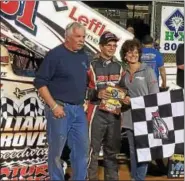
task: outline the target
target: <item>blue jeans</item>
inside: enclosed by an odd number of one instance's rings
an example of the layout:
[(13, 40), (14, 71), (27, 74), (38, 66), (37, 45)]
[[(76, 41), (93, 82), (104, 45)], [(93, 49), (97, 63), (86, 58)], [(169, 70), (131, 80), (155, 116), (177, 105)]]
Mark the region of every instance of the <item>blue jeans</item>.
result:
[(131, 176), (133, 180), (137, 181), (141, 181), (145, 180), (145, 179), (147, 172), (148, 167), (148, 163), (144, 162), (143, 163), (139, 163), (137, 162), (136, 147), (135, 149), (134, 135), (133, 131), (129, 129), (126, 129), (127, 137), (128, 137), (129, 147), (130, 154), (131, 170)]
[(67, 115), (63, 118), (58, 119), (54, 117), (53, 113), (47, 105), (45, 108), (47, 123), (47, 137), (49, 146), (48, 159), (48, 165), (49, 175), (51, 180), (64, 180), (64, 174), (60, 158), (64, 147), (66, 142), (66, 140), (71, 151), (70, 156), (71, 165), (72, 169), (73, 176), (72, 180), (85, 180), (87, 175), (88, 148), (89, 145), (88, 140), (88, 124), (85, 113), (84, 114), (83, 106), (77, 105), (71, 105), (64, 103), (64, 110)]

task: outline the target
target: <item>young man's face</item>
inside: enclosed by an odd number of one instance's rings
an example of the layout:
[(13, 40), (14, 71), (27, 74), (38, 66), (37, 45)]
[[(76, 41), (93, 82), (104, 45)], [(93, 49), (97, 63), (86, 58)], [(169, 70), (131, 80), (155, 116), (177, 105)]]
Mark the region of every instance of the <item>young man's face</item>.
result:
[(110, 58), (113, 57), (116, 51), (117, 46), (117, 42), (115, 41), (109, 41), (108, 43), (104, 45), (100, 45), (101, 54), (103, 54), (105, 56)]

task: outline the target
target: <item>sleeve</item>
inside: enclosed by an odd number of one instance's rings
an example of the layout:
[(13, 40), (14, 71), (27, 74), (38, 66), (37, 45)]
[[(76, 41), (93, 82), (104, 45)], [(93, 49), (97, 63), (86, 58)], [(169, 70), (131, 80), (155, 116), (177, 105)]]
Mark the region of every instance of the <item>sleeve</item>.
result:
[(88, 73), (88, 83), (87, 98), (88, 100), (93, 101), (99, 100), (98, 96), (98, 92), (96, 86), (96, 80), (94, 71), (92, 66), (90, 63), (89, 69), (87, 73)]
[(159, 87), (158, 83), (157, 78), (153, 69), (149, 67), (148, 66), (146, 70), (147, 72), (147, 77), (146, 75), (147, 79), (147, 83), (148, 89), (149, 94), (154, 94), (159, 92)]
[(176, 61), (177, 65), (183, 65), (184, 63), (184, 45), (179, 45), (176, 52)]
[(159, 52), (157, 52), (157, 64), (158, 68), (159, 68), (165, 65), (164, 64), (164, 63), (162, 54)]
[(55, 73), (56, 69), (56, 63), (57, 57), (55, 60), (53, 55), (52, 57), (52, 53), (49, 52), (45, 57), (38, 70), (36, 74), (36, 76), (34, 80), (34, 86), (38, 89), (44, 86), (48, 86), (49, 83)]

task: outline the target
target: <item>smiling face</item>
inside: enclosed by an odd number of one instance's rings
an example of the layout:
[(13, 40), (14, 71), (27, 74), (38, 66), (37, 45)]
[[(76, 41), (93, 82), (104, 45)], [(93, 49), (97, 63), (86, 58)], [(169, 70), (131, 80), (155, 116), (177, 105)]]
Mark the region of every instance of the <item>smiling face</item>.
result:
[(123, 44), (120, 51), (120, 55), (122, 60), (123, 61), (129, 64), (133, 64), (139, 62), (141, 62), (142, 49), (142, 47), (140, 41), (136, 39), (132, 39), (134, 40), (126, 40)]
[(125, 59), (126, 59), (128, 63), (133, 64), (138, 62), (139, 60), (139, 52), (137, 48), (136, 47), (132, 50), (130, 50), (127, 52), (126, 53)]
[(115, 41), (109, 41), (108, 43), (104, 45), (100, 45), (101, 55), (103, 57), (107, 59), (109, 59), (113, 57), (116, 51), (117, 46), (117, 42)]

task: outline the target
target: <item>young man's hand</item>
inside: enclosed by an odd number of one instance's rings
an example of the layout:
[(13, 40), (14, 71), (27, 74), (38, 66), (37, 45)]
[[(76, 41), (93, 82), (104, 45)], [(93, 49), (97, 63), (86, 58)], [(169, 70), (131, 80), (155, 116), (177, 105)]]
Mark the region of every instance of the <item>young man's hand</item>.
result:
[(112, 97), (111, 93), (107, 92), (106, 89), (103, 89), (99, 91), (98, 96), (99, 99), (103, 99), (106, 100), (111, 98)]

